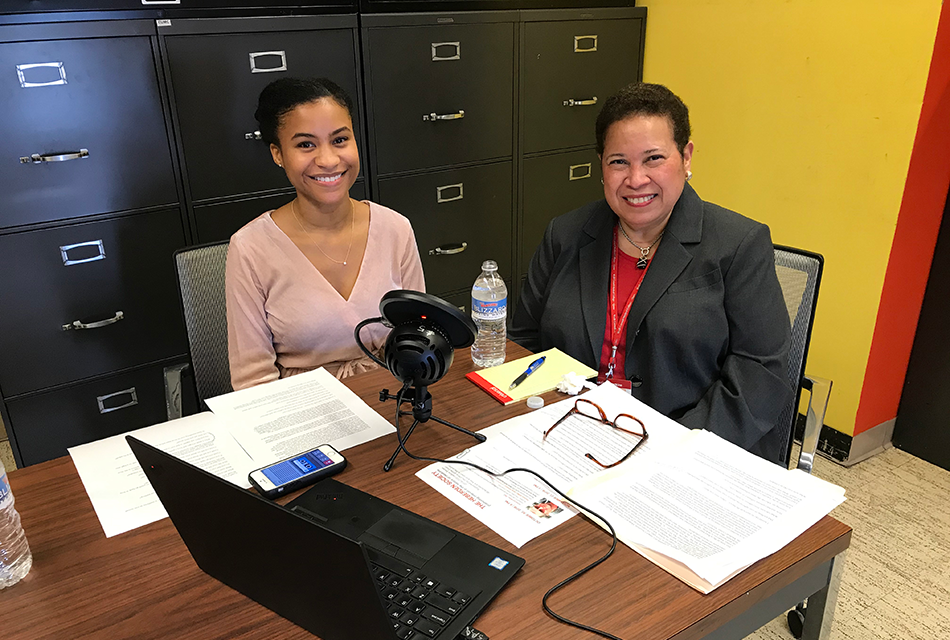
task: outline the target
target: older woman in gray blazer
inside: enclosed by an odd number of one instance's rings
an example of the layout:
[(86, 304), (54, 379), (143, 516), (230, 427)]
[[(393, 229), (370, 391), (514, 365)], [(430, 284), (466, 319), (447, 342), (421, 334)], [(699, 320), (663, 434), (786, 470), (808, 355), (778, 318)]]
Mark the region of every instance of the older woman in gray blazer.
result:
[(605, 198), (553, 219), (534, 255), (512, 324), (510, 337), (533, 352), (556, 347), (599, 371), (600, 377), (631, 388), (631, 394), (689, 428), (705, 428), (769, 460), (780, 462), (786, 447), (775, 427), (779, 414), (793, 393), (786, 373), (790, 336), (789, 319), (775, 271), (769, 227), (704, 200), (688, 185), (693, 148), (686, 105), (665, 86), (638, 83), (607, 99), (596, 123), (597, 150), (602, 162)]

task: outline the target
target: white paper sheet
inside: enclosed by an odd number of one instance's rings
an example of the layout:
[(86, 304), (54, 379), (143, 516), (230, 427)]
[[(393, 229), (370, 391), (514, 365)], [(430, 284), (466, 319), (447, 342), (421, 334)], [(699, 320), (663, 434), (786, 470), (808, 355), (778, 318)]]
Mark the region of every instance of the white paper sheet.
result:
[(396, 431), (394, 426), (366, 404), (354, 393), (324, 369), (319, 369), (206, 400), (214, 414), (231, 422), (231, 432), (248, 453), (263, 466), (312, 449), (323, 444), (330, 444), (341, 451)]
[(247, 474), (257, 466), (246, 452), (236, 443), (227, 430), (227, 425), (209, 411), (156, 425), (68, 449), (107, 538), (161, 519), (167, 515), (125, 440), (125, 435), (130, 435), (244, 488), (248, 488)]
[(676, 447), (674, 455), (665, 456), (580, 493), (586, 501), (615, 527), (619, 537), (629, 544), (642, 546), (685, 565), (703, 579), (714, 586), (756, 561), (782, 548), (844, 500), (844, 489), (797, 470), (790, 472), (744, 451), (706, 431), (694, 431)]
[[(585, 457), (587, 451), (603, 461), (620, 458), (629, 448), (632, 440), (588, 418), (569, 418), (545, 439), (542, 433), (569, 410), (575, 399), (564, 400), (537, 412), (506, 421), (483, 430), (489, 440), (456, 456), (496, 471), (518, 466), (538, 471), (560, 489), (610, 522), (623, 542), (694, 587), (706, 593), (751, 564), (783, 547), (843, 501), (845, 490), (799, 471), (789, 472), (705, 431), (690, 431), (613, 386), (604, 385), (582, 396), (601, 406), (610, 419), (623, 412), (643, 420), (650, 438), (625, 462), (606, 471)], [(439, 462), (416, 473), (424, 481), (518, 547), (569, 518), (574, 511), (530, 475), (517, 473), (499, 480), (469, 468)], [(563, 509), (547, 519), (530, 518), (533, 503), (545, 498)]]
[[(536, 471), (563, 492), (578, 482), (604, 473), (604, 469), (583, 455), (589, 451), (603, 461), (619, 459), (632, 448), (636, 440), (589, 419), (575, 416), (563, 422), (545, 439), (542, 434), (574, 406), (575, 398), (569, 398), (537, 411), (496, 424), (481, 431), (489, 439), (452, 458), (472, 462), (496, 472), (511, 468), (521, 467)], [(418, 471), (417, 476), (517, 547), (552, 529), (575, 514), (574, 508), (535, 476), (524, 472), (514, 472), (499, 479), (461, 464), (437, 463)], [(617, 468), (627, 467), (651, 447), (678, 437), (688, 430), (678, 425), (665, 425), (657, 420), (658, 415), (665, 423), (669, 420), (612, 385), (604, 385), (581, 396), (601, 406), (611, 420), (621, 411), (641, 418), (651, 436), (637, 452)]]

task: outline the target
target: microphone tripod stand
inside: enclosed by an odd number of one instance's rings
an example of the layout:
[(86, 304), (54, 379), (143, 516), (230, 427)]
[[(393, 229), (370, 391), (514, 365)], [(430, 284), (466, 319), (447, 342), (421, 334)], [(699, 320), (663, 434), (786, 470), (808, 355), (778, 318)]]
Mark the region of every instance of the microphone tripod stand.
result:
[(388, 472), (392, 467), (398, 454), (418, 424), (432, 420), (471, 436), (481, 443), (487, 439), (483, 434), (476, 433), (452, 423), (432, 415), (432, 397), (425, 385), (417, 387), (409, 387), (400, 401), (400, 396), (390, 394), (388, 389), (382, 389), (379, 394), (380, 401), (395, 400), (399, 401), (400, 405), (407, 402), (411, 403), (412, 411), (404, 411), (400, 408), (397, 413), (397, 418), (411, 414), (414, 420), (400, 443), (389, 459), (384, 465), (383, 470)]

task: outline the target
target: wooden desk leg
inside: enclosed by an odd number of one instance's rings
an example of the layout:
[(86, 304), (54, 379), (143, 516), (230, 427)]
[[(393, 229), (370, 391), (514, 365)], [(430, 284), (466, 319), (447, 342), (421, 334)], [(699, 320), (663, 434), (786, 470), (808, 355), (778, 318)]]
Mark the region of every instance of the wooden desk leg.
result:
[(847, 551), (843, 551), (832, 560), (828, 584), (816, 593), (808, 597), (802, 640), (828, 640), (831, 636), (831, 630), (840, 582), (846, 561)]

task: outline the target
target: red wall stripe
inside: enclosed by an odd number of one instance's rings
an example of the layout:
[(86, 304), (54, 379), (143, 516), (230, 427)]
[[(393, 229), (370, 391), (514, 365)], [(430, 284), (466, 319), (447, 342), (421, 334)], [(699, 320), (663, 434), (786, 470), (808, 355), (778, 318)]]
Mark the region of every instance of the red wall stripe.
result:
[(944, 3), (939, 20), (933, 54), (893, 242), (890, 254), (855, 423), (854, 435), (896, 417), (912, 346), (950, 181), (950, 8)]

